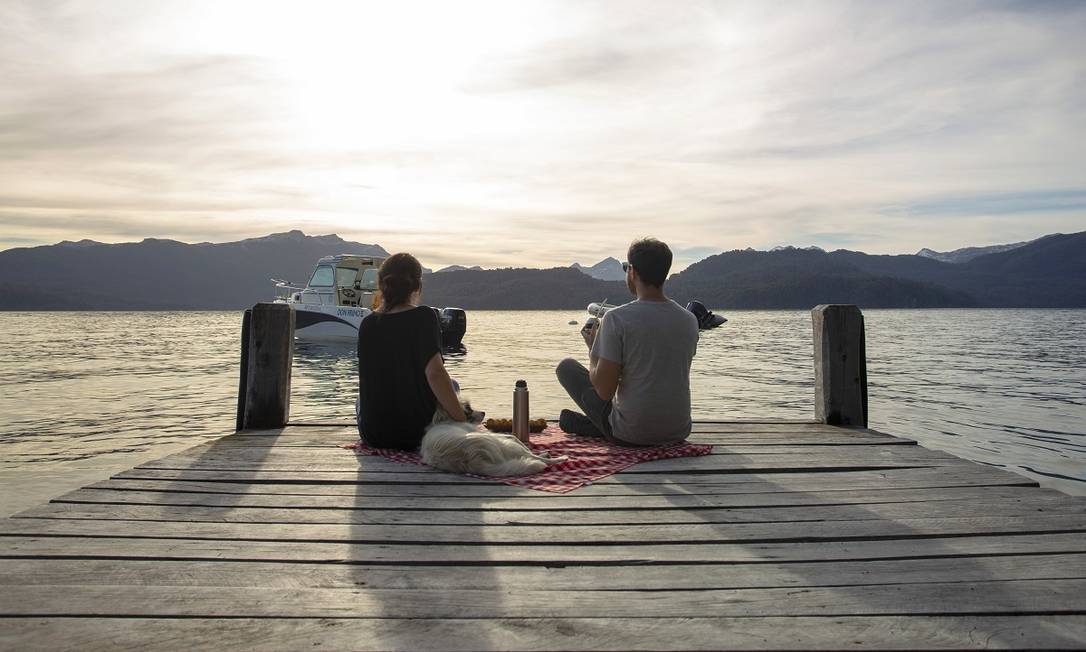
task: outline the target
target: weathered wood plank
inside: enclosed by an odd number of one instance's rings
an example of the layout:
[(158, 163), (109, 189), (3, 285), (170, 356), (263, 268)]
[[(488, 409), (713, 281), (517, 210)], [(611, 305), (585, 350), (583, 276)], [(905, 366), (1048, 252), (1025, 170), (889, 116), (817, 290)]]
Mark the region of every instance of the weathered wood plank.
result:
[[(714, 448), (713, 454), (732, 454), (749, 451), (751, 455), (765, 455), (772, 454), (795, 455), (797, 446), (804, 453), (824, 455), (840, 454), (852, 455), (865, 453), (887, 455), (931, 455), (943, 457), (954, 455), (934, 449), (928, 449), (906, 440), (880, 440), (829, 437), (811, 437), (799, 440), (791, 438), (759, 438), (755, 440), (699, 441), (694, 443), (711, 443)], [(256, 457), (260, 460), (267, 456), (350, 457), (351, 451), (342, 447), (350, 441), (330, 441), (319, 447), (282, 447), (277, 443), (267, 443), (257, 446), (257, 442), (231, 439), (224, 442), (211, 442), (198, 447), (164, 456), (161, 460), (187, 459), (187, 457), (206, 457), (218, 455), (227, 455), (241, 459), (245, 457)], [(884, 446), (895, 441), (899, 446)]]
[[(915, 440), (861, 433), (851, 434), (814, 434), (800, 433), (788, 435), (768, 434), (743, 435), (703, 433), (694, 435), (687, 440), (691, 443), (706, 444), (734, 449), (756, 451), (765, 448), (786, 448), (803, 450), (809, 447), (836, 446), (876, 446), (891, 445), (918, 446)], [(356, 438), (317, 435), (308, 437), (296, 436), (277, 438), (273, 441), (243, 436), (232, 436), (214, 441), (214, 450), (223, 451), (241, 448), (292, 450), (299, 448), (322, 450), (342, 449), (343, 445), (354, 442)]]
[[(810, 505), (841, 502), (849, 499), (838, 497), (831, 491), (816, 495), (798, 496), (788, 486), (759, 485), (751, 487), (739, 487), (730, 493), (726, 485), (716, 494), (635, 495), (614, 495), (606, 496), (569, 494), (561, 495), (551, 494), (549, 500), (534, 496), (486, 496), (437, 498), (424, 496), (370, 496), (361, 493), (350, 495), (232, 494), (140, 491), (128, 490), (81, 489), (58, 498), (53, 503), (127, 504), (132, 505), (168, 505), (310, 509), (385, 509), (510, 510), (515, 511), (548, 510), (653, 509), (677, 510), (722, 507), (732, 508), (768, 504)], [(872, 495), (870, 502), (879, 502), (880, 496)]]
[[(775, 459), (754, 459), (749, 456), (721, 456), (660, 460), (641, 463), (621, 472), (626, 474), (645, 473), (675, 473), (682, 474), (709, 473), (723, 475), (732, 474), (817, 472), (824, 473), (871, 470), (882, 471), (897, 469), (934, 468), (985, 470), (982, 466), (948, 458), (879, 459), (874, 457), (864, 459), (824, 460), (807, 457), (779, 457)], [(221, 472), (250, 472), (303, 473), (319, 478), (331, 473), (345, 474), (375, 472), (433, 472), (418, 464), (401, 464), (380, 458), (360, 456), (357, 460), (330, 460), (309, 466), (299, 461), (275, 463), (206, 460), (179, 461), (161, 464), (153, 463), (136, 467), (133, 471), (162, 470)], [(993, 468), (990, 472), (995, 475), (1001, 472)]]
[[(899, 468), (941, 467), (962, 468), (979, 466), (952, 457), (923, 455), (919, 456), (898, 456), (866, 455), (827, 457), (795, 455), (783, 456), (726, 455), (722, 454), (683, 459), (673, 459), (644, 462), (628, 468), (623, 473), (656, 473), (671, 472), (694, 473), (825, 472), (856, 470), (881, 470)], [(411, 472), (412, 467), (421, 468), (418, 464), (402, 464), (375, 457), (359, 456), (342, 458), (326, 457), (308, 460), (304, 458), (234, 459), (227, 458), (179, 459), (143, 464), (134, 468), (138, 471), (158, 469), (171, 470), (308, 472), (313, 474), (334, 472), (345, 473), (375, 471)], [(884, 449), (907, 447), (878, 447)]]
[(0, 537), (0, 558), (78, 558), (299, 561), (337, 563), (440, 565), (584, 565), (697, 564), (855, 560), (1086, 552), (1086, 538), (1079, 533), (1069, 534), (986, 535), (938, 538), (767, 543), (661, 544), (633, 545), (623, 541), (597, 545), (466, 545), (368, 544), (333, 542), (325, 543), (274, 541), (254, 541), (241, 545), (228, 541), (173, 539), (169, 540), (96, 537)]
[[(961, 459), (948, 453), (915, 445), (892, 446), (880, 445), (834, 445), (828, 444), (806, 447), (799, 451), (795, 445), (776, 443), (745, 447), (739, 444), (715, 444), (710, 455), (690, 459), (701, 460), (719, 457), (749, 457), (752, 461), (773, 459), (786, 460), (812, 456), (835, 462), (878, 459), (926, 460)], [(286, 447), (272, 446), (260, 447), (231, 445), (198, 449), (190, 449), (148, 462), (141, 466), (159, 466), (196, 463), (209, 463), (217, 461), (240, 462), (282, 463), (300, 460), (309, 463), (313, 461), (337, 462), (373, 459), (385, 459), (361, 455), (340, 447)]]
[[(1037, 487), (1037, 481), (1007, 471), (976, 465), (964, 465), (960, 467), (887, 468), (872, 470), (826, 471), (814, 469), (777, 473), (760, 470), (731, 473), (640, 472), (635, 468), (597, 480), (593, 484), (620, 484), (627, 485), (668, 483), (686, 486), (693, 484), (736, 485), (758, 483), (777, 486), (788, 491), (809, 491), (817, 488), (843, 490), (891, 488), (929, 488), (963, 486), (1014, 486)], [(168, 480), (220, 482), (315, 484), (339, 483), (350, 484), (404, 482), (411, 483), (468, 484), (500, 484), (495, 481), (445, 473), (426, 466), (388, 463), (384, 467), (343, 472), (192, 470), (134, 469), (113, 475), (114, 479)]]
[(44, 586), (8, 586), (0, 596), (0, 616), (79, 616), (118, 615), (149, 617), (348, 617), (360, 614), (390, 618), (524, 618), (623, 617), (635, 612), (656, 617), (877, 616), (898, 615), (1041, 614), (1086, 615), (1086, 580), (1017, 580), (977, 583), (946, 583), (757, 589), (711, 589), (700, 591), (536, 591), (513, 586), (504, 591), (462, 589), (454, 586), (437, 589), (392, 590), (357, 587), (353, 589), (246, 587), (190, 587), (178, 592), (175, 587), (90, 585)]
[[(857, 431), (871, 430), (858, 427), (831, 426), (811, 419), (762, 419), (740, 420), (716, 420), (694, 419), (693, 426), (695, 432), (704, 429), (725, 432), (790, 432), (795, 431), (832, 432), (836, 430)], [(291, 421), (283, 431), (289, 434), (302, 434), (308, 431), (334, 431), (357, 434), (357, 428), (349, 419), (328, 421)], [(257, 436), (276, 434), (280, 431), (273, 429), (248, 431), (242, 434)], [(548, 424), (557, 425), (557, 419), (549, 419)], [(490, 410), (485, 406), (479, 406), (483, 409)]]
[(0, 521), (0, 536), (26, 536), (197, 539), (232, 541), (290, 541), (412, 544), (421, 543), (479, 544), (592, 545), (622, 542), (642, 544), (706, 544), (781, 541), (837, 541), (880, 538), (906, 539), (933, 536), (965, 536), (1002, 533), (1017, 536), (1028, 533), (1086, 533), (1086, 515), (1059, 514), (1008, 517), (919, 518), (915, 519), (808, 522), (799, 527), (794, 523), (764, 523), (633, 525), (508, 525), (486, 524), (447, 526), (337, 524), (293, 524), (138, 521), (110, 521), (19, 518)]
[[(136, 491), (235, 494), (364, 496), (521, 497), (545, 500), (554, 494), (484, 481), (478, 484), (378, 483), (348, 485), (338, 484), (259, 483), (122, 479), (94, 482), (83, 489), (92, 490), (132, 490)], [(1080, 510), (1086, 510), (1086, 500), (1074, 500), (1059, 492), (1035, 490), (1025, 494), (1023, 488), (1009, 487), (988, 489), (964, 488), (954, 490), (916, 489), (902, 495), (903, 499), (915, 502), (928, 500), (941, 501), (953, 496), (967, 497), (1000, 506), (1008, 496), (1017, 496), (1016, 503), (1026, 502), (1042, 507), (1057, 501)], [(707, 482), (687, 485), (672, 483), (626, 485), (601, 483), (579, 488), (575, 495), (583, 497), (593, 496), (708, 495), (734, 494), (737, 488), (734, 483), (716, 485)], [(871, 496), (869, 492), (835, 492), (835, 500), (840, 498), (837, 493), (862, 497), (858, 502), (870, 502), (886, 500), (885, 496)], [(764, 483), (743, 483), (749, 488)]]
[(906, 649), (925, 650), (1006, 648), (1081, 649), (1086, 638), (1086, 616), (975, 616), (953, 617), (923, 616), (812, 618), (685, 618), (457, 619), (230, 619), (172, 618), (168, 619), (64, 618), (11, 618), (5, 620), (0, 641), (8, 649), (27, 650), (83, 649), (146, 650), (150, 640), (156, 649), (233, 649), (290, 650), (311, 649), (316, 641), (324, 648), (366, 651), (411, 650), (415, 652), (497, 650), (512, 652), (554, 650), (631, 651), (749, 649), (754, 650), (837, 649)]
[[(889, 433), (873, 429), (832, 426), (821, 424), (754, 424), (743, 426), (695, 421), (692, 426), (691, 438), (706, 436), (720, 438), (725, 441), (731, 438), (744, 438), (756, 441), (764, 439), (777, 440), (832, 438), (858, 438), (878, 441), (903, 439)], [(223, 437), (207, 444), (220, 443), (269, 441), (267, 442), (316, 441), (322, 440), (343, 443), (359, 440), (359, 435), (356, 427), (318, 427), (300, 428), (289, 424), (286, 428), (255, 431), (245, 431), (234, 433), (224, 433)], [(904, 441), (913, 441), (907, 437)]]
[[(711, 462), (729, 469), (739, 462), (754, 466), (796, 466), (805, 456), (809, 465), (832, 467), (845, 465), (938, 463), (953, 462), (957, 465), (964, 465), (963, 461), (954, 455), (913, 446), (825, 446), (799, 452), (793, 447), (765, 447), (734, 451), (726, 447), (716, 447), (711, 454), (692, 458), (690, 462)], [(141, 464), (136, 468), (184, 468), (215, 467), (236, 468), (241, 466), (256, 465), (280, 468), (296, 468), (313, 467), (314, 471), (357, 471), (359, 464), (391, 462), (382, 457), (356, 455), (351, 452), (325, 449), (301, 448), (286, 450), (244, 447), (200, 455), (174, 455), (163, 460)], [(659, 460), (640, 464), (654, 464), (675, 461), (671, 460)]]
[(1086, 554), (1054, 554), (959, 558), (908, 559), (885, 561), (841, 561), (833, 564), (804, 562), (770, 564), (610, 566), (597, 573), (583, 566), (565, 567), (504, 566), (491, 568), (444, 566), (387, 566), (215, 561), (72, 559), (0, 559), (0, 585), (120, 585), (354, 588), (360, 586), (403, 590), (459, 588), (483, 590), (528, 587), (536, 591), (611, 590), (675, 590), (913, 584), (1009, 580), (1086, 579)]
[[(819, 504), (805, 497), (796, 500), (807, 503), (800, 506), (764, 505), (689, 509), (619, 509), (463, 510), (441, 509), (401, 510), (277, 508), (241, 507), (235, 505), (215, 507), (76, 503), (55, 503), (25, 511), (16, 517), (68, 519), (197, 521), (247, 523), (308, 523), (456, 525), (503, 524), (564, 525), (719, 523), (843, 521), (915, 518), (945, 518), (985, 516), (1024, 516), (1042, 514), (1083, 514), (1086, 510), (1080, 501), (1059, 500), (1027, 502), (1014, 498), (996, 496), (988, 502), (946, 499), (899, 502), (858, 502), (846, 504)], [(788, 494), (769, 494), (761, 498), (784, 497)]]

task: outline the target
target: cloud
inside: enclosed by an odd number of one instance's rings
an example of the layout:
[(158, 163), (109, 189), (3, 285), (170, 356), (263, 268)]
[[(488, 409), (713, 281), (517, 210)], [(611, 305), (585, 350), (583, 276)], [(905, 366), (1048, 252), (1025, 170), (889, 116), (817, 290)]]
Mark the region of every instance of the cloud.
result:
[(719, 2), (649, 3), (566, 3), (464, 4), (436, 29), (408, 10), (349, 3), (271, 8), (259, 24), (245, 18), (256, 4), (223, 10), (214, 3), (162, 1), (151, 13), (142, 2), (82, 3), (7, 2), (0, 10), (0, 122), (0, 247), (30, 240), (166, 237), (206, 240), (253, 236), (298, 227), (424, 253), (428, 264), (561, 265), (621, 254), (634, 236), (652, 234), (672, 244), (679, 265), (716, 250), (794, 244), (892, 253), (1031, 239), (1047, 232), (1081, 230), (1086, 213), (1081, 187), (1086, 157), (1086, 7), (1080, 3), (802, 3)]
[(1003, 193), (988, 195), (958, 196), (949, 196), (886, 209), (887, 213), (912, 217), (937, 216), (954, 216), (999, 215), (1014, 216), (1022, 214), (1053, 212), (1067, 212), (1081, 215), (1086, 209), (1086, 188), (1035, 192)]

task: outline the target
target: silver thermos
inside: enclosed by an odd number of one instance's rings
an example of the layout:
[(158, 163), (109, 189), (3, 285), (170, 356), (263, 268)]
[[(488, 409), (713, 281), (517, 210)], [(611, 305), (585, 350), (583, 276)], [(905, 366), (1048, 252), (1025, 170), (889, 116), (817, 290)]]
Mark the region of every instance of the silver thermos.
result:
[(517, 380), (513, 394), (513, 434), (522, 442), (528, 443), (529, 439), (529, 394), (526, 381), (522, 380)]

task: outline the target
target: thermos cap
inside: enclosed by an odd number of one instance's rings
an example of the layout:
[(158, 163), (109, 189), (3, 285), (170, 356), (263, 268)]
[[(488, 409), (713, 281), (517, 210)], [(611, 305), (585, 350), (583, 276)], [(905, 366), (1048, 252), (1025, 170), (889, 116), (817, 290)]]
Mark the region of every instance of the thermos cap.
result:
[(520, 387), (527, 388), (527, 385), (525, 380), (517, 380), (515, 384), (515, 387), (520, 388)]

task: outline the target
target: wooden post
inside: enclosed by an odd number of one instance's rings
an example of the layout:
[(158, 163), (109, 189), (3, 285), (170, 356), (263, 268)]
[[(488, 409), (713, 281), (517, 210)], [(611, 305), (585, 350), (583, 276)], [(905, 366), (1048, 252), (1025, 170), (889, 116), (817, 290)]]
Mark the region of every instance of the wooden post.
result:
[(239, 374), (239, 384), (236, 417), (236, 431), (244, 430), (244, 420), (247, 390), (249, 355), (249, 342), (251, 327), (252, 309), (246, 309), (243, 316), (241, 336)]
[(280, 428), (286, 425), (289, 417), (290, 388), (295, 324), (294, 312), (289, 305), (273, 303), (259, 303), (252, 307), (248, 337), (247, 363), (242, 424), (242, 430)]
[(818, 305), (812, 312), (814, 336), (815, 398), (815, 417), (817, 421), (833, 425), (866, 427), (868, 423), (868, 402), (864, 321), (862, 313), (855, 305)]

